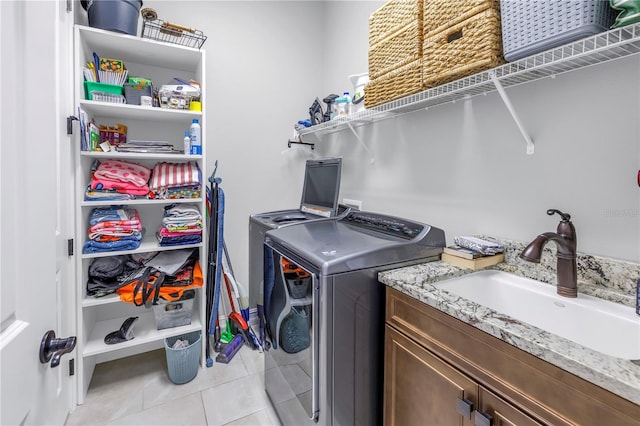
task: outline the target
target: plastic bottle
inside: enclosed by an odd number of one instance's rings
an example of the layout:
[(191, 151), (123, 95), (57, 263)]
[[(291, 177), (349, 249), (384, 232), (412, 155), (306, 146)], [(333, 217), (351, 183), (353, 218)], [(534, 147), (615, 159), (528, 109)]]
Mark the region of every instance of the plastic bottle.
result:
[(184, 145), (184, 154), (186, 155), (190, 155), (191, 147), (191, 142), (190, 138), (189, 131), (185, 131), (185, 136), (183, 141)]
[(189, 132), (191, 147), (190, 151), (192, 155), (202, 155), (201, 136), (201, 128), (198, 119), (193, 119)]
[(339, 115), (348, 115), (350, 114), (351, 104), (351, 98), (349, 94), (349, 92), (343, 92), (342, 96), (335, 99), (336, 106), (338, 109)]

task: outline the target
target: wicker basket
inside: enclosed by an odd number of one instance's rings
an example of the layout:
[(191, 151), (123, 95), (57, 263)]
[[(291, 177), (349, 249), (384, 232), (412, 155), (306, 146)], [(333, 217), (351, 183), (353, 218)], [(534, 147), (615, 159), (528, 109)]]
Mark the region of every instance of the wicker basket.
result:
[[(426, 39), (435, 34), (446, 30), (446, 28), (454, 26), (467, 19), (487, 9), (492, 9), (499, 11), (500, 0), (428, 0), (424, 2), (423, 17), (423, 28), (424, 38)], [(529, 0), (519, 0), (522, 1), (531, 1)]]
[(365, 88), (365, 108), (369, 108), (386, 103), (393, 100), (419, 92), (423, 90), (422, 73), (422, 60), (419, 59), (412, 62), (370, 81)]
[(372, 80), (379, 77), (395, 69), (421, 58), (422, 56), (422, 29), (419, 25), (418, 21), (413, 21), (393, 34), (382, 40), (374, 46), (370, 48), (368, 53), (369, 75)]
[(421, 26), (423, 7), (423, 0), (390, 0), (380, 8), (372, 13), (369, 18), (369, 46), (374, 46), (381, 41), (401, 28), (406, 26), (411, 23), (418, 21)]
[(444, 84), (497, 66), (505, 62), (502, 53), (500, 18), (499, 13), (493, 9), (489, 9), (451, 27), (447, 31), (436, 34), (424, 41), (423, 54), (423, 72), (425, 89)]

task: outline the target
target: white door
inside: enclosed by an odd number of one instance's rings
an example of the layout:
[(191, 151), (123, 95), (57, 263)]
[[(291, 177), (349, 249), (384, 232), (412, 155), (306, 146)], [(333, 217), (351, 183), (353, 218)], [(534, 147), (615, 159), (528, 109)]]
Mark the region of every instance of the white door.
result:
[(75, 404), (75, 376), (70, 376), (70, 360), (77, 357), (75, 350), (63, 356), (58, 367), (52, 368), (49, 362), (41, 363), (39, 357), (40, 342), (48, 330), (53, 330), (58, 338), (75, 335), (75, 314), (73, 268), (73, 257), (67, 255), (67, 239), (71, 238), (73, 227), (71, 143), (66, 131), (64, 117), (72, 113), (71, 73), (72, 13), (66, 11), (66, 0), (11, 1), (1, 0), (0, 5), (0, 175), (0, 401), (0, 424), (63, 424), (66, 416)]

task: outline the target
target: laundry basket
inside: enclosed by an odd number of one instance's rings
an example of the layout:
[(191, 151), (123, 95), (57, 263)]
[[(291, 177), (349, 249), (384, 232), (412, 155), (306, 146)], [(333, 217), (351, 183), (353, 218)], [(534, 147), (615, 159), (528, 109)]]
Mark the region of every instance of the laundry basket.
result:
[[(170, 337), (165, 339), (165, 346), (168, 370), (168, 374), (171, 381), (176, 384), (183, 384), (193, 380), (196, 376), (198, 371), (201, 352), (202, 339), (200, 330), (191, 333)], [(188, 341), (189, 345), (183, 348), (173, 349), (172, 347), (178, 339)]]

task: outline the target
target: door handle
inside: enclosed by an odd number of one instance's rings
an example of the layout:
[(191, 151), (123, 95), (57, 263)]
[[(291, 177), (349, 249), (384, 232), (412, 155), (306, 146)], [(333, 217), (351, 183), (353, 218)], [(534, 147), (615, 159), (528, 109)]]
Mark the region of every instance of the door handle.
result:
[(56, 338), (54, 330), (49, 330), (44, 335), (40, 344), (39, 357), (41, 363), (46, 363), (51, 360), (50, 366), (53, 368), (57, 367), (63, 354), (71, 352), (76, 347), (76, 336), (72, 336), (67, 338)]

